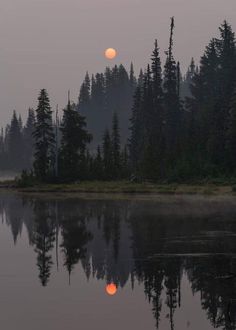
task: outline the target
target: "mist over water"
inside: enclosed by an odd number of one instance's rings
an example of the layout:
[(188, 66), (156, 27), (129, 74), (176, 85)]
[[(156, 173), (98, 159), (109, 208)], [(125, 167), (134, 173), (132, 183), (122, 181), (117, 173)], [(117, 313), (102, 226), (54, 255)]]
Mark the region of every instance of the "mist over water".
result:
[[(10, 193), (0, 195), (0, 213), (2, 220), (0, 231), (0, 248), (1, 270), (0, 292), (1, 324), (6, 329), (60, 329), (92, 329), (119, 329), (128, 325), (132, 329), (214, 329), (236, 329), (235, 299), (236, 253), (235, 237), (236, 233), (236, 204), (233, 198), (204, 198), (160, 196), (149, 200), (145, 197), (131, 198), (123, 196), (123, 199), (83, 198), (45, 195), (41, 196), (30, 196)], [(106, 294), (106, 286), (110, 282), (117, 286), (117, 294), (112, 297)]]
[(19, 174), (20, 173), (9, 171), (0, 171), (0, 182), (8, 180), (14, 180)]

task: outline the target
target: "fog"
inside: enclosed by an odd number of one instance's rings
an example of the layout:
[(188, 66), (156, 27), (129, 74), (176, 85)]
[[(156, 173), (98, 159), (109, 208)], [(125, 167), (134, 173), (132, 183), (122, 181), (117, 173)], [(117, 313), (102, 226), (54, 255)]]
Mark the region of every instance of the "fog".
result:
[[(25, 115), (29, 106), (35, 106), (39, 89), (46, 87), (49, 91), (53, 107), (58, 103), (60, 107), (64, 106), (67, 96), (67, 89), (71, 90), (72, 99), (77, 99), (81, 82), (87, 69), (90, 73), (104, 70), (105, 66), (117, 63), (123, 63), (127, 68), (133, 60), (136, 71), (146, 65), (153, 47), (153, 41), (157, 37), (161, 50), (162, 58), (168, 46), (168, 40), (170, 17), (175, 16), (176, 23), (175, 36), (175, 58), (180, 61), (184, 72), (193, 55), (197, 62), (210, 38), (217, 35), (217, 28), (224, 19), (228, 20), (236, 31), (236, 0), (145, 0), (95, 0), (1, 0), (0, 9), (0, 70), (1, 74), (0, 83), (0, 127), (10, 120), (13, 108)], [(119, 53), (115, 61), (110, 62), (103, 57), (103, 50), (108, 47), (115, 47)]]

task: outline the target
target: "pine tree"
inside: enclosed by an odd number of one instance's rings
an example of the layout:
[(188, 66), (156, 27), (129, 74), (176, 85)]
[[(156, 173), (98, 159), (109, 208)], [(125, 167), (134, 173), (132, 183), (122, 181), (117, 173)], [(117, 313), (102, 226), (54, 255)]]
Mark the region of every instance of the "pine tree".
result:
[(14, 111), (13, 114), (10, 125), (8, 135), (8, 148), (9, 162), (9, 166), (11, 169), (18, 170), (22, 169), (23, 165), (23, 140), (21, 128), (21, 124), (18, 117), (17, 116), (16, 111)]
[(130, 175), (129, 157), (128, 151), (128, 147), (126, 144), (121, 152), (121, 158), (120, 156), (121, 162), (121, 173), (120, 177), (123, 179), (128, 179)]
[(183, 99), (192, 97), (190, 87), (193, 81), (194, 77), (195, 76), (197, 67), (196, 67), (195, 63), (194, 58), (192, 58), (186, 74), (182, 80), (181, 85), (181, 98)]
[(134, 72), (134, 67), (132, 61), (130, 67), (129, 79), (131, 88), (131, 92), (134, 92), (136, 85), (136, 80)]
[(86, 148), (86, 144), (91, 141), (92, 137), (86, 130), (86, 124), (85, 117), (81, 116), (76, 109), (75, 105), (71, 105), (69, 100), (67, 107), (64, 111), (61, 127), (60, 129), (62, 134), (61, 142), (59, 170), (59, 176), (64, 180), (68, 181), (72, 181), (81, 178), (82, 180), (82, 173), (80, 173), (81, 167), (83, 164)]
[(161, 101), (163, 96), (162, 83), (162, 72), (161, 63), (158, 45), (157, 40), (155, 40), (154, 49), (151, 57), (152, 63), (151, 67), (153, 83), (153, 87), (154, 101), (155, 105)]
[(32, 165), (33, 161), (34, 146), (33, 141), (33, 135), (35, 124), (35, 115), (34, 110), (30, 108), (28, 111), (28, 117), (26, 123), (26, 124), (23, 130), (24, 150), (24, 162), (27, 169), (30, 169)]
[(149, 170), (149, 174), (152, 179), (156, 179), (163, 176), (163, 151), (164, 131), (163, 127), (164, 115), (163, 94), (163, 90), (162, 85), (163, 85), (161, 63), (158, 45), (157, 40), (155, 40), (154, 49), (153, 53), (151, 58), (152, 62), (151, 70), (152, 74), (153, 96), (153, 109), (151, 115), (152, 119), (151, 121), (149, 143), (149, 156), (150, 160), (149, 160), (152, 165)]
[(176, 63), (173, 56), (173, 42), (174, 20), (172, 17), (171, 22), (170, 38), (169, 45), (169, 49), (167, 53), (167, 57), (165, 65), (164, 76), (164, 94), (165, 116), (164, 120), (165, 126), (165, 140), (166, 156), (170, 165), (174, 160), (178, 152), (178, 144), (180, 125), (180, 115), (179, 102), (178, 87)]
[(132, 109), (132, 115), (130, 120), (131, 124), (130, 129), (130, 136), (129, 143), (130, 157), (132, 172), (134, 173), (132, 173), (136, 178), (139, 174), (139, 167), (141, 154), (141, 150), (143, 142), (143, 133), (142, 102), (142, 93), (140, 83), (136, 89), (136, 91), (134, 97), (134, 101)]
[(103, 136), (103, 140), (102, 149), (103, 157), (104, 175), (104, 179), (107, 180), (111, 180), (113, 177), (113, 161), (112, 146), (112, 142), (109, 130), (106, 130)]
[(102, 180), (104, 177), (103, 165), (103, 161), (102, 157), (101, 150), (100, 146), (97, 147), (97, 152), (94, 160), (93, 163), (92, 171), (91, 176), (96, 180)]
[(91, 93), (91, 106), (94, 113), (93, 116), (95, 113), (96, 112), (100, 112), (100, 113), (105, 110), (105, 84), (104, 75), (102, 74), (97, 73), (94, 79), (94, 75), (92, 78)]
[(212, 119), (210, 133), (210, 137), (208, 143), (208, 150), (211, 162), (217, 166), (222, 167), (224, 166), (225, 150), (226, 130), (229, 102), (235, 85), (236, 63), (236, 42), (234, 33), (233, 33), (230, 25), (225, 21), (219, 29), (220, 31), (220, 39), (216, 39), (216, 47), (218, 58), (217, 78), (215, 84), (218, 88), (214, 107), (212, 111)]
[(113, 166), (113, 179), (117, 179), (120, 177), (121, 165), (121, 161), (120, 156), (121, 158), (120, 151), (121, 147), (120, 142), (120, 133), (119, 122), (118, 117), (116, 113), (114, 113), (112, 123), (112, 146)]
[(80, 90), (79, 101), (78, 105), (79, 111), (83, 112), (87, 110), (89, 105), (90, 99), (90, 89), (91, 91), (90, 78), (88, 72), (86, 72), (85, 78)]
[(150, 178), (150, 171), (154, 168), (152, 163), (154, 155), (153, 132), (153, 128), (155, 124), (154, 119), (155, 121), (154, 114), (154, 108), (153, 85), (152, 76), (151, 72), (150, 65), (148, 65), (147, 70), (144, 75), (143, 91), (143, 95), (141, 108), (143, 121), (142, 138), (142, 142), (140, 158), (140, 168), (143, 178)]
[(33, 133), (34, 141), (35, 139), (34, 168), (35, 174), (38, 179), (43, 181), (52, 176), (54, 172), (55, 156), (55, 139), (53, 130), (52, 119), (52, 113), (49, 99), (47, 91), (45, 89), (41, 89), (38, 101), (38, 106), (36, 112), (36, 117), (35, 128)]
[(220, 39), (217, 39), (216, 41), (219, 57), (220, 66), (219, 75), (220, 83), (221, 87), (220, 91), (221, 93), (220, 95), (221, 101), (223, 97), (223, 100), (228, 103), (233, 91), (233, 87), (235, 83), (236, 63), (236, 43), (235, 34), (232, 30), (232, 27), (225, 20), (219, 28), (220, 32)]
[(229, 168), (230, 172), (235, 174), (236, 172), (236, 88), (231, 98), (231, 100), (229, 110), (229, 116), (227, 125), (228, 129), (227, 128), (226, 143), (227, 166)]

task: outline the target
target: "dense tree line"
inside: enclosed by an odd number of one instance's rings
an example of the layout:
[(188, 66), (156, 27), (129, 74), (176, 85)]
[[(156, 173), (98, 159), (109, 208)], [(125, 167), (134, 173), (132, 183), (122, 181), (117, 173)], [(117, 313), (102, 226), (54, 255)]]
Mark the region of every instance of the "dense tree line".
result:
[(81, 87), (77, 106), (79, 111), (82, 115), (86, 116), (88, 128), (93, 134), (94, 139), (90, 147), (96, 149), (97, 144), (101, 144), (102, 140), (101, 138), (103, 133), (107, 128), (111, 129), (112, 117), (114, 113), (118, 113), (119, 117), (121, 133), (121, 139), (122, 143), (125, 143), (129, 134), (129, 118), (130, 118), (133, 96), (136, 86), (136, 78), (134, 74), (134, 68), (132, 62), (128, 73), (122, 64), (118, 66), (116, 65), (112, 68), (107, 67), (104, 73), (98, 73), (90, 77), (87, 72)]
[(11, 122), (0, 135), (0, 150), (1, 168), (22, 169), (33, 169), (35, 175), (40, 181), (55, 180), (63, 181), (92, 180), (115, 180), (124, 178), (138, 180), (189, 180), (215, 177), (231, 177), (235, 175), (236, 153), (236, 47), (235, 36), (230, 25), (226, 21), (219, 27), (220, 33), (219, 38), (213, 38), (207, 46), (198, 67), (192, 59), (186, 75), (182, 77), (179, 63), (174, 59), (174, 17), (171, 21), (169, 45), (164, 66), (161, 65), (160, 52), (156, 39), (150, 62), (136, 79), (132, 63), (129, 74), (122, 65), (106, 69), (104, 73), (89, 76), (88, 72), (81, 87), (77, 105), (69, 101), (61, 119), (55, 121), (46, 89), (41, 90), (36, 111), (30, 109), (26, 123), (23, 127), (21, 118), (14, 111)]
[(14, 111), (12, 117), (10, 124), (6, 126), (5, 131), (2, 127), (0, 137), (0, 170), (9, 170), (18, 171), (24, 169), (30, 169), (32, 165), (33, 159), (33, 140), (32, 135), (34, 130), (35, 120), (35, 113), (33, 109), (29, 109), (28, 114), (27, 121), (23, 127), (21, 116)]
[[(235, 36), (229, 24), (225, 21), (220, 28), (220, 37), (212, 39), (207, 47), (201, 59), (199, 68), (195, 67), (193, 59), (188, 72), (184, 84), (181, 84), (180, 64), (175, 61), (173, 54), (173, 42), (174, 20), (172, 18), (169, 47), (163, 73), (161, 71), (159, 51), (156, 41), (151, 66), (149, 64), (136, 90), (131, 122), (130, 154), (132, 167), (138, 177), (149, 179), (171, 179), (178, 180), (226, 175), (230, 176), (235, 174), (235, 119), (236, 57)], [(185, 92), (188, 96), (184, 100), (181, 96), (181, 87), (185, 87)], [(186, 90), (186, 82), (189, 82), (189, 91)]]

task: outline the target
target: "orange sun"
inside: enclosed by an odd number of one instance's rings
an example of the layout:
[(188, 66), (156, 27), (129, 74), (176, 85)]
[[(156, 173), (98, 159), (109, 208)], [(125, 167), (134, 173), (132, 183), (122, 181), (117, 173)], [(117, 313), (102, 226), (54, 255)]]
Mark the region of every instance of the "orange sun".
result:
[(113, 283), (111, 283), (106, 286), (106, 291), (108, 295), (113, 296), (117, 293), (117, 286)]
[(117, 55), (117, 51), (113, 48), (109, 48), (105, 50), (105, 56), (106, 58), (111, 60), (115, 58)]

